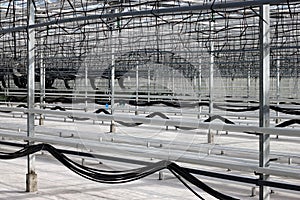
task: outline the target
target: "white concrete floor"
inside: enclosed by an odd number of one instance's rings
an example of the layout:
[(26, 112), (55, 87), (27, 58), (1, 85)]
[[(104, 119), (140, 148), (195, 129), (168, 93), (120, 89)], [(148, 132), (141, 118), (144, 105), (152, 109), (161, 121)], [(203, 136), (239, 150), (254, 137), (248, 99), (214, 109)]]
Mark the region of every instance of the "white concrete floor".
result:
[[(93, 182), (85, 179), (75, 174), (46, 155), (42, 156), (38, 154), (36, 162), (36, 168), (38, 176), (38, 192), (32, 193), (28, 193), (24, 192), (25, 188), (26, 158), (22, 158), (14, 160), (5, 161), (1, 160), (0, 187), (0, 199), (6, 200), (9, 199), (13, 200), (20, 199), (68, 199), (72, 200), (77, 199), (115, 199), (113, 200), (122, 199), (191, 199), (198, 199), (189, 191), (176, 179), (168, 175), (167, 175), (166, 180), (158, 180), (158, 174), (136, 181), (129, 183), (117, 185), (109, 185)], [(213, 199), (203, 192), (200, 190), (200, 194), (207, 199)]]
[[(164, 172), (165, 180), (158, 180), (158, 173), (134, 182), (124, 184), (112, 185), (98, 183), (87, 180), (70, 171), (55, 160), (50, 155), (38, 153), (36, 156), (36, 171), (38, 175), (38, 191), (33, 193), (25, 193), (26, 158), (20, 158), (12, 160), (0, 160), (1, 171), (0, 176), (0, 200), (32, 199), (36, 200), (49, 199), (63, 199), (68, 200), (81, 199), (105, 199), (110, 200), (137, 199), (135, 200), (146, 199), (148, 200), (153, 199), (186, 199), (188, 200), (199, 199), (186, 188), (170, 173), (166, 171)], [(204, 177), (198, 177), (202, 181), (219, 191), (238, 198), (252, 200), (258, 199), (258, 196), (251, 197), (251, 189), (252, 185), (243, 184)], [(275, 193), (271, 195), (271, 199), (279, 200), (284, 199), (294, 200), (299, 199), (299, 193), (275, 189)], [(128, 166), (108, 161), (104, 161), (102, 166), (93, 160), (89, 160), (85, 163), (91, 167), (105, 167), (110, 166), (113, 168), (128, 168)], [(204, 192), (196, 189), (203, 198), (209, 200), (216, 199)], [(73, 157), (71, 158), (80, 161), (78, 158)]]
[[(166, 180), (158, 180), (158, 173), (131, 183), (116, 185), (109, 185), (97, 183), (87, 180), (77, 175), (70, 171), (55, 160), (50, 155), (38, 153), (36, 157), (36, 168), (38, 176), (38, 192), (32, 193), (25, 193), (26, 158), (21, 158), (13, 160), (0, 160), (0, 200), (13, 199), (81, 199), (106, 199), (110, 200), (137, 199), (186, 199), (188, 200), (197, 199), (195, 195), (191, 192), (170, 173), (165, 174)], [(190, 144), (200, 144), (205, 144), (207, 140), (206, 134), (196, 131), (190, 131), (175, 130), (173, 126), (166, 132), (165, 127), (157, 128), (143, 125), (142, 127), (134, 128), (119, 126), (117, 135), (126, 136), (134, 140), (134, 138), (143, 138), (158, 139), (170, 141), (170, 143), (186, 141)], [(61, 118), (54, 121), (46, 120), (44, 126), (38, 126), (37, 130), (49, 131), (49, 133), (58, 135), (58, 131), (64, 130), (62, 134), (65, 136), (70, 136), (70, 132), (74, 132), (74, 136), (79, 138), (90, 137), (98, 138), (98, 133), (107, 133), (109, 130), (108, 122), (104, 123), (93, 124), (92, 121), (82, 122), (78, 121), (73, 123), (69, 118), (66, 122)], [(242, 199), (251, 200), (258, 199), (258, 196), (251, 197), (251, 190), (253, 185), (239, 183), (205, 177), (198, 177), (204, 182), (221, 192)], [(224, 133), (216, 136), (216, 145), (222, 145), (233, 148), (246, 148), (250, 150), (257, 150), (258, 146), (257, 136), (237, 135), (232, 134), (226, 135)], [(299, 140), (286, 138), (279, 141), (275, 140), (272, 141), (272, 150), (288, 153), (298, 153), (300, 149), (298, 146)], [(9, 115), (5, 116), (1, 116), (0, 129), (26, 129), (26, 118), (13, 118)], [(87, 164), (93, 167), (98, 167), (108, 169), (126, 169), (137, 167), (123, 163), (118, 163), (110, 161), (100, 161), (104, 164), (98, 165), (98, 160), (88, 159)], [(294, 200), (299, 199), (300, 192), (294, 192), (286, 190), (274, 189), (275, 193), (271, 194), (271, 199), (279, 200), (284, 199)], [(240, 174), (240, 172), (234, 171), (227, 171), (224, 169), (213, 169), (209, 167), (199, 166), (195, 167), (199, 169), (212, 170), (232, 174)], [(0, 145), (0, 151), (7, 150), (11, 152), (18, 149)], [(213, 198), (201, 190), (197, 190), (201, 196), (208, 200)], [(290, 182), (300, 185), (300, 180), (295, 179)], [(140, 155), (134, 159), (142, 159)], [(79, 158), (71, 157), (80, 162)], [(294, 166), (300, 165), (295, 161)], [(68, 138), (60, 138), (63, 140)]]

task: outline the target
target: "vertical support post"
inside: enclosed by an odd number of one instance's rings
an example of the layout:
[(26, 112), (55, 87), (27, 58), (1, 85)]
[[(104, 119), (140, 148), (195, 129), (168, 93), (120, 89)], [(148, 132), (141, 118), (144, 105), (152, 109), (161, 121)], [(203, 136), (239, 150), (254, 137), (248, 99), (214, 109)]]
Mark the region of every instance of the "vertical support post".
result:
[(86, 63), (85, 66), (85, 112), (87, 112), (88, 108), (88, 103), (86, 102), (88, 102), (87, 98), (88, 84), (88, 67)]
[(175, 92), (175, 72), (173, 67), (172, 70), (172, 94), (174, 100)]
[(247, 96), (248, 100), (250, 97), (250, 88), (251, 84), (250, 69), (250, 64), (248, 65), (247, 74)]
[(202, 70), (201, 61), (202, 61), (200, 57), (199, 61), (198, 72), (198, 97), (199, 101), (198, 112), (198, 119), (202, 118), (201, 117), (201, 112), (202, 112), (201, 108), (203, 107), (200, 106), (201, 100), (201, 88), (202, 78), (201, 80), (202, 76)]
[[(276, 94), (277, 106), (279, 106), (280, 90), (280, 58), (278, 54), (276, 64)], [(279, 113), (280, 112), (276, 111), (276, 117), (277, 117), (275, 121), (276, 123), (277, 124), (278, 124), (280, 120), (279, 119)], [(278, 139), (278, 134), (277, 137)]]
[[(45, 67), (43, 57), (43, 53), (41, 50), (40, 55), (40, 109), (42, 109), (44, 108), (45, 98)], [(42, 114), (40, 114), (39, 123), (39, 125), (44, 125), (44, 115)], [(41, 41), (42, 45), (44, 42), (43, 38)]]
[[(111, 59), (112, 59), (111, 64), (111, 115), (114, 116), (115, 107), (114, 103), (115, 105), (115, 57), (114, 52), (115, 52), (112, 41), (111, 43), (111, 54), (112, 52)], [(110, 128), (110, 132), (113, 133), (117, 130), (116, 129), (114, 118), (113, 120), (112, 118)], [(113, 39), (113, 30), (111, 30), (111, 42)]]
[[(269, 97), (270, 79), (270, 16), (269, 12), (270, 6), (269, 4), (265, 4), (260, 6), (260, 24), (259, 22), (260, 28), (260, 64), (259, 97), (260, 102), (259, 117), (259, 127), (269, 127), (270, 121)], [(270, 134), (261, 134), (259, 137), (259, 167), (268, 167), (269, 163), (270, 143)], [(262, 185), (259, 189), (259, 200), (270, 200), (270, 189), (267, 187)], [(261, 174), (259, 178), (262, 180), (268, 180), (270, 175), (266, 174)]]
[[(33, 0), (29, 0), (27, 3), (27, 26), (28, 24), (27, 33), (28, 38), (27, 43), (27, 81), (27, 95), (28, 93), (27, 101), (27, 105), (29, 110), (34, 109), (35, 91), (35, 31), (33, 28), (29, 28), (30, 25), (34, 24), (35, 18), (35, 9), (33, 4)], [(35, 172), (35, 155), (27, 155), (27, 163), (26, 186), (26, 192), (32, 192), (37, 191), (37, 176)], [(34, 113), (29, 112), (27, 115), (27, 136), (32, 138), (35, 134), (34, 123)], [(28, 140), (28, 146), (34, 143)]]
[(151, 79), (150, 74), (151, 76), (150, 71), (150, 66), (148, 66), (148, 73), (147, 77), (148, 75), (147, 83), (148, 97), (148, 102), (150, 102), (150, 91), (151, 81), (150, 83)]
[[(198, 89), (198, 78), (197, 74), (194, 74), (193, 79), (193, 89), (195, 97), (198, 98), (198, 102), (199, 101), (197, 89)], [(198, 112), (197, 117), (199, 120), (199, 114)]]
[[(209, 116), (211, 117), (213, 110), (213, 90), (214, 84), (213, 86), (214, 80), (214, 53), (213, 55), (214, 47), (214, 43), (213, 39), (210, 34), (210, 60), (209, 77)], [(208, 143), (214, 143), (214, 134), (212, 130), (210, 128), (208, 131)], [(210, 30), (212, 30), (214, 23), (213, 21), (210, 21)]]
[[(115, 108), (115, 49), (114, 44), (113, 42), (115, 38), (114, 37), (114, 29), (115, 27), (113, 23), (111, 23), (109, 27), (109, 29), (111, 33), (110, 41), (111, 51), (111, 115), (114, 116)], [(111, 122), (110, 128), (110, 132), (113, 133), (116, 131), (116, 127), (114, 119), (112, 119)], [(115, 13), (115, 8), (112, 8), (111, 13)]]
[(138, 97), (139, 83), (139, 74), (138, 72), (139, 68), (139, 64), (137, 60), (136, 65), (136, 102), (135, 111), (135, 115), (138, 115)]
[[(297, 67), (296, 71), (296, 75), (294, 85), (294, 91), (298, 91), (299, 91), (299, 83), (298, 85), (299, 79), (299, 70)], [(296, 92), (295, 96), (293, 97), (297, 99), (299, 98), (299, 96), (298, 92)]]

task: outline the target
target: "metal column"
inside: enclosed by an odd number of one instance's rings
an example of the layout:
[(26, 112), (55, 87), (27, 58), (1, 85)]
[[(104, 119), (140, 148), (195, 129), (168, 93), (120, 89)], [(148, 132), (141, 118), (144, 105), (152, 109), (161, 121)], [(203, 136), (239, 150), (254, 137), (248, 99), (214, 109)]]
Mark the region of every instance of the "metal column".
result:
[(88, 93), (87, 95), (88, 91), (88, 67), (86, 63), (85, 66), (85, 112), (87, 112), (88, 108)]
[(137, 60), (136, 65), (136, 102), (135, 111), (135, 115), (138, 115), (138, 97), (139, 83), (139, 72), (138, 74), (139, 66), (138, 67), (139, 64)]
[(147, 76), (147, 82), (148, 96), (148, 102), (150, 102), (150, 90), (151, 82), (151, 78), (150, 74), (151, 76), (150, 71), (150, 66), (148, 66), (148, 76), (147, 74), (148, 78)]
[[(213, 108), (213, 90), (214, 84), (213, 86), (214, 80), (214, 53), (213, 55), (214, 47), (214, 42), (212, 37), (210, 34), (210, 60), (209, 77), (209, 114), (210, 118), (212, 116)], [(208, 131), (208, 143), (214, 143), (214, 134), (212, 130), (210, 128)], [(212, 30), (214, 23), (215, 22), (210, 21), (210, 30)]]
[[(45, 104), (45, 73), (45, 67), (43, 55), (43, 52), (41, 52), (40, 55), (40, 109), (44, 109), (45, 108), (44, 104)], [(40, 114), (39, 125), (44, 125), (44, 115), (42, 114)], [(42, 38), (41, 43), (42, 44), (44, 44), (44, 40)]]
[[(28, 27), (27, 32), (28, 37), (27, 44), (27, 77), (28, 81), (27, 84), (27, 103), (28, 109), (33, 109), (34, 107), (35, 93), (35, 52), (34, 53), (35, 45), (35, 30), (33, 29), (29, 29)], [(37, 176), (35, 172), (35, 156), (33, 155), (28, 155), (27, 158), (27, 163), (26, 186), (26, 191), (28, 192), (32, 192), (37, 191)], [(28, 26), (34, 24), (35, 18), (35, 9), (34, 7), (33, 0), (29, 0), (28, 2), (27, 0), (27, 22)], [(34, 113), (28, 113), (27, 116), (27, 136), (32, 138), (35, 134), (34, 125)], [(34, 142), (28, 142), (29, 145), (33, 143)]]
[[(111, 69), (111, 115), (114, 115), (115, 105), (114, 106), (115, 102), (115, 57), (114, 52), (115, 52), (112, 42), (111, 44), (112, 51), (111, 59), (112, 57), (111, 66), (112, 64)], [(111, 119), (110, 132), (112, 132), (112, 133), (116, 131), (115, 121)], [(112, 31), (111, 38), (112, 36), (113, 37), (113, 29)], [(110, 39), (112, 40), (113, 38), (112, 38)]]
[(203, 60), (199, 59), (198, 74), (198, 98), (199, 102), (198, 111), (198, 119), (200, 119), (201, 118), (202, 106), (200, 106), (201, 100), (201, 88), (202, 78), (201, 80), (202, 76), (202, 68), (201, 63), (202, 65), (202, 61)]
[[(259, 111), (259, 127), (269, 127), (270, 121), (269, 99), (270, 77), (270, 18), (269, 13), (270, 5), (267, 4), (260, 6), (260, 24), (259, 22), (260, 28), (260, 69), (259, 92), (260, 107)], [(269, 163), (270, 143), (270, 134), (261, 134), (259, 137), (259, 167), (268, 167)], [(260, 200), (266, 200), (270, 199), (270, 189), (264, 186), (260, 186), (259, 197)], [(268, 174), (260, 174), (260, 180), (268, 180), (269, 176)]]
[[(115, 33), (114, 35), (115, 26), (114, 22), (112, 22), (109, 27), (109, 28), (111, 35), (110, 39), (111, 55), (111, 103), (111, 115), (114, 116), (115, 110), (115, 49), (114, 42), (113, 42), (115, 38), (114, 37)], [(111, 122), (110, 128), (110, 132), (113, 133), (116, 131), (116, 127), (114, 119), (112, 119)], [(113, 7), (111, 11), (110, 9), (110, 13), (113, 13), (113, 15), (116, 11), (115, 7), (114, 9)]]
[(175, 72), (173, 67), (172, 69), (172, 93), (173, 99), (171, 100), (174, 100), (175, 92), (176, 94), (175, 89)]
[(250, 98), (250, 94), (251, 84), (251, 75), (250, 77), (251, 71), (250, 70), (251, 66), (250, 68), (251, 65), (249, 63), (247, 71), (247, 98)]
[[(279, 106), (280, 90), (280, 58), (281, 57), (277, 56), (276, 67), (276, 94), (277, 106)], [(280, 112), (276, 111), (276, 117), (277, 117), (275, 121), (276, 121), (276, 123), (277, 125), (280, 121), (279, 117), (279, 113)], [(278, 139), (278, 134), (277, 137)]]

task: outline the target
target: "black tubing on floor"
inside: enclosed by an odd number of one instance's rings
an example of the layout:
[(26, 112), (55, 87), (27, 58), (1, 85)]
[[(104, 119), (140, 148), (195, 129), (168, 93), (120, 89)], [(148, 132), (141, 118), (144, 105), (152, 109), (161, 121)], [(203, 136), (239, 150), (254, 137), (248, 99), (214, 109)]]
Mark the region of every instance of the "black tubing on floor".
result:
[(200, 189), (217, 198), (221, 200), (236, 200), (236, 198), (231, 197), (227, 195), (221, 193), (217, 191), (205, 184), (194, 176), (189, 172), (175, 163), (168, 161), (160, 161), (156, 163), (150, 164), (144, 167), (129, 170), (119, 171), (111, 171), (103, 170), (92, 168), (76, 163), (66, 156), (53, 146), (49, 144), (43, 143), (42, 144), (28, 145), (21, 149), (17, 151), (12, 153), (0, 152), (0, 159), (13, 159), (26, 156), (37, 152), (42, 150), (47, 151), (60, 162), (69, 169), (79, 175), (87, 179), (97, 182), (109, 184), (117, 184), (129, 182), (143, 178), (161, 170), (166, 169), (170, 170), (185, 186), (201, 199), (203, 199), (199, 194), (190, 187), (188, 185), (185, 181), (186, 181)]

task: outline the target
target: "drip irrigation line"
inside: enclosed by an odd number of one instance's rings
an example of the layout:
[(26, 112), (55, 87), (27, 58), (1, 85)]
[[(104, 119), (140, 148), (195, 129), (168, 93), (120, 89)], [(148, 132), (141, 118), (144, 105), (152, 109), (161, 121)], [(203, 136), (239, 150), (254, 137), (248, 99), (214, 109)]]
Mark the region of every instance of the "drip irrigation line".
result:
[(0, 112), (5, 113), (11, 113), (13, 111), (8, 111), (0, 110)]
[(285, 127), (295, 124), (300, 124), (300, 119), (293, 119), (286, 121), (276, 125), (275, 127)]
[[(225, 174), (214, 172), (201, 170), (197, 169), (182, 167), (184, 169), (190, 173), (193, 174), (215, 178), (233, 181), (245, 183), (249, 184), (258, 185), (256, 186), (263, 185), (268, 186), (276, 188), (280, 188), (289, 190), (300, 191), (300, 186), (282, 182), (266, 181), (259, 180), (259, 179), (241, 176), (235, 175)], [(137, 160), (120, 158), (100, 155), (98, 154), (94, 154), (69, 150), (61, 149), (56, 149), (60, 152), (64, 154), (79, 156), (86, 157), (97, 158), (107, 160), (114, 160), (114, 161), (130, 163), (140, 165), (148, 165), (152, 163)], [(6, 145), (10, 146), (23, 148), (27, 146), (27, 144), (24, 144), (4, 141), (0, 141), (0, 144)], [(113, 171), (117, 173), (128, 171), (134, 171), (132, 170), (125, 170), (123, 171)], [(100, 170), (96, 169), (99, 171), (110, 172), (112, 173), (112, 171), (102, 170)]]
[[(190, 103), (176, 102), (161, 101), (141, 102), (142, 101), (136, 102), (135, 100), (132, 100), (128, 101), (128, 104), (134, 106), (144, 106), (163, 105), (170, 107), (179, 108), (192, 108), (198, 106), (209, 106), (209, 103), (207, 102)], [(213, 104), (213, 107), (220, 110), (231, 112), (246, 112), (255, 111), (259, 109), (259, 106), (241, 106), (235, 105), (234, 107), (241, 107), (242, 108), (227, 108), (229, 107), (233, 107), (233, 106), (232, 105), (228, 105), (220, 106), (216, 104)], [(270, 105), (270, 109), (274, 111), (283, 113), (288, 114), (296, 115), (300, 115), (300, 113), (299, 109), (293, 108), (282, 108), (278, 106)], [(117, 102), (119, 101), (114, 101)]]
[(213, 107), (220, 110), (231, 112), (241, 112), (254, 111), (259, 109), (259, 106), (247, 106), (245, 107), (246, 106), (242, 106), (246, 108), (235, 109), (231, 108), (226, 108), (219, 106), (215, 104), (213, 104)]
[(51, 110), (55, 110), (66, 111), (66, 109), (60, 106), (56, 106), (49, 109)]
[(164, 169), (168, 169), (170, 171), (190, 190), (198, 197), (201, 199), (203, 199), (200, 195), (185, 182), (186, 181), (220, 200), (235, 200), (237, 199), (219, 192), (210, 187), (198, 179), (189, 172), (175, 163), (165, 160), (150, 164), (144, 167), (129, 170), (119, 171), (110, 171), (97, 169), (81, 165), (73, 161), (62, 153), (52, 145), (44, 143), (41, 144), (28, 145), (21, 149), (15, 152), (11, 153), (4, 152), (0, 152), (0, 159), (13, 159), (22, 157), (42, 151), (47, 151), (62, 164), (69, 169), (75, 173), (87, 179), (97, 182), (108, 184), (117, 184), (129, 182), (137, 180), (145, 177)]
[(103, 112), (105, 114), (109, 114), (110, 116), (111, 113), (105, 109), (101, 108), (97, 110), (93, 113), (95, 113), (98, 114)]
[[(218, 119), (222, 121), (227, 124), (236, 124), (230, 120), (218, 115), (215, 115), (210, 117), (207, 119), (203, 121), (206, 122), (210, 122), (215, 120)], [(170, 119), (169, 117), (164, 114), (160, 112), (154, 112), (144, 117), (148, 118), (152, 118), (158, 116), (162, 118), (163, 119)], [(118, 121), (118, 119), (116, 122), (122, 125), (129, 127), (133, 127), (138, 126), (144, 124), (142, 123), (127, 123), (122, 121)], [(192, 128), (179, 126), (175, 126), (176, 128), (184, 130), (193, 130), (198, 128)], [(93, 113), (98, 113), (104, 112), (106, 114), (110, 115), (109, 111), (108, 111), (104, 109), (99, 109)]]
[(203, 200), (205, 200), (202, 196), (197, 193), (183, 180), (182, 179), (180, 176), (171, 169), (170, 170), (170, 171), (182, 184), (186, 187), (196, 196), (200, 199)]
[(293, 108), (281, 108), (277, 106), (272, 106), (271, 104), (270, 109), (271, 109), (275, 111), (287, 114), (298, 115), (300, 115), (300, 111)]
[(186, 170), (175, 163), (171, 163), (168, 165), (168, 169), (172, 169), (173, 170), (179, 175), (189, 182), (196, 186), (196, 187), (200, 188), (209, 194), (210, 194), (212, 195), (218, 199), (227, 200), (236, 200), (236, 198), (231, 197), (221, 193), (217, 191), (205, 184), (187, 171)]
[(226, 123), (227, 124), (236, 124), (230, 120), (223, 117), (219, 115), (215, 115), (210, 117), (207, 119), (203, 121), (206, 122), (210, 122), (215, 120), (218, 119)]
[(87, 117), (80, 117), (68, 116), (68, 118), (75, 120), (82, 121), (86, 121), (91, 119)]

